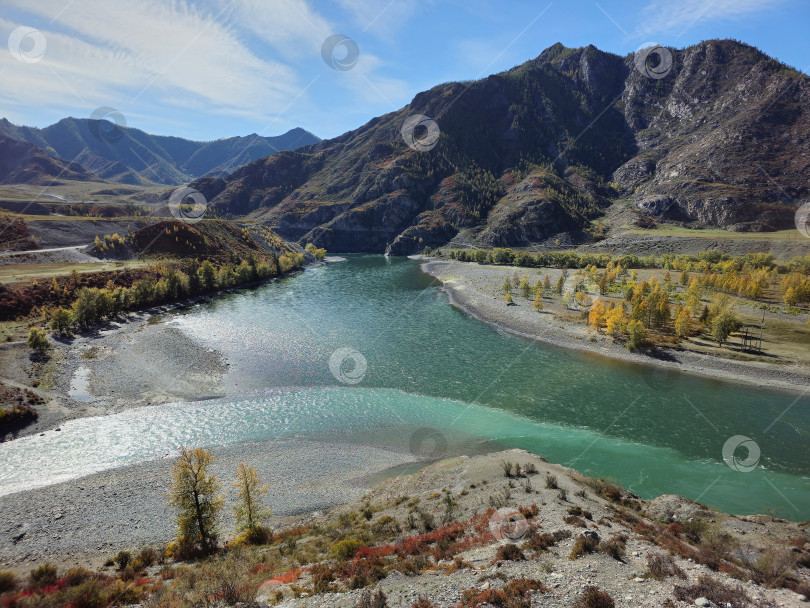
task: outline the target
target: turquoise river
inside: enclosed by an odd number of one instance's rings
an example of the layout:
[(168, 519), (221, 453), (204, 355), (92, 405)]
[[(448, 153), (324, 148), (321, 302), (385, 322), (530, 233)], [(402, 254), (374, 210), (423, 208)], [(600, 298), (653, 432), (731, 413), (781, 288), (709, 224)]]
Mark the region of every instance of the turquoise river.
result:
[(159, 457), (184, 445), (214, 446), (297, 437), (379, 446), (416, 453), (421, 459), (518, 447), (592, 475), (610, 477), (644, 498), (674, 492), (735, 513), (774, 512), (794, 520), (810, 519), (810, 395), (775, 391), (650, 368), (571, 351), (499, 332), (453, 308), (433, 278), (421, 272), (417, 261), (358, 255), (311, 269), (278, 282), (220, 297), (172, 316), (168, 321), (209, 347), (222, 352), (230, 366), (225, 378), (227, 398), (140, 408), (108, 416), (74, 420), (63, 424), (61, 432), (0, 444), (0, 495)]

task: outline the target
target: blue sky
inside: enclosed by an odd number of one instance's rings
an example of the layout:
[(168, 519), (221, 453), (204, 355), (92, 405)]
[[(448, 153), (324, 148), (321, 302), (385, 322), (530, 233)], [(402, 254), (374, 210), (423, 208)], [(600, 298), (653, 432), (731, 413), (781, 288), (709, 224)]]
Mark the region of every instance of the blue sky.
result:
[[(810, 71), (810, 3), (806, 0), (640, 0), (636, 2), (569, 0), (509, 1), (455, 0), (149, 0), (0, 0), (0, 38), (9, 43), (0, 50), (0, 114), (17, 124), (45, 126), (65, 116), (90, 117), (99, 106), (115, 108), (129, 125), (150, 132), (204, 140), (253, 133), (276, 135), (298, 125), (325, 139), (357, 127), (373, 117), (406, 105), (415, 94), (441, 82), (479, 78), (526, 61), (557, 41), (572, 47), (590, 44), (625, 56), (649, 41), (681, 48), (709, 38), (738, 38), (801, 70)], [(339, 33), (354, 40), (359, 53), (350, 70), (333, 69), (321, 56), (325, 39)], [(338, 62), (345, 60), (345, 43), (331, 55)]]

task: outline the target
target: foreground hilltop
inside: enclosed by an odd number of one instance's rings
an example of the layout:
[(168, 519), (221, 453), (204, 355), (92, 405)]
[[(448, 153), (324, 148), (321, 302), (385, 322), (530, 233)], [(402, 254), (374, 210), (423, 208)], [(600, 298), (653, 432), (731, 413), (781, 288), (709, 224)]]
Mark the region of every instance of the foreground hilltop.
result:
[[(230, 605), (299, 607), (412, 606), (419, 608), (475, 607), (526, 608), (533, 606), (596, 608), (651, 606), (731, 606), (735, 608), (802, 605), (810, 591), (810, 540), (805, 526), (765, 516), (731, 517), (677, 496), (663, 496), (648, 502), (609, 482), (586, 477), (520, 449), (473, 457), (459, 457), (437, 462), (412, 475), (388, 479), (355, 503), (279, 523), (267, 545), (231, 547), (216, 557), (183, 566), (164, 562), (153, 548), (110, 560), (106, 574), (69, 574), (64, 580), (92, 581), (99, 601), (125, 598), (152, 606)], [(18, 599), (18, 606), (55, 604), (56, 598), (78, 600), (77, 583), (65, 582)]]
[[(795, 210), (807, 193), (810, 112), (810, 83), (807, 76), (745, 44), (730, 40), (711, 40), (681, 50), (660, 48), (645, 61), (639, 54), (620, 57), (590, 46), (573, 50), (556, 43), (534, 60), (478, 81), (446, 83), (417, 95), (408, 106), (380, 117), (349, 133), (291, 152), (282, 152), (242, 167), (226, 178), (205, 178), (195, 183), (222, 216), (249, 216), (268, 223), (287, 239), (313, 242), (330, 250), (409, 254), (450, 242), (473, 246), (527, 246), (589, 242), (604, 235), (594, 223), (615, 200), (626, 200), (637, 213), (696, 227), (717, 227), (738, 231), (765, 231), (792, 228)], [(417, 122), (405, 122), (411, 116), (422, 116)]]

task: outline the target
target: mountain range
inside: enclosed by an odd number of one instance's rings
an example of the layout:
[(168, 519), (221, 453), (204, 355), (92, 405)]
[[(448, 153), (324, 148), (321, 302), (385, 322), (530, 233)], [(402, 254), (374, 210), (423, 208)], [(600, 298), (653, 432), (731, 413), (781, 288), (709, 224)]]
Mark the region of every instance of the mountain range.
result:
[(626, 200), (640, 212), (698, 227), (716, 227), (741, 231), (765, 231), (792, 227), (795, 210), (807, 195), (810, 172), (810, 86), (807, 76), (747, 45), (733, 40), (710, 40), (684, 49), (660, 48), (639, 61), (638, 55), (618, 56), (591, 46), (573, 49), (557, 43), (524, 64), (477, 81), (445, 83), (416, 95), (406, 107), (379, 117), (351, 132), (292, 151), (281, 152), (243, 166), (226, 177), (205, 177), (193, 183), (221, 217), (246, 217), (264, 221), (285, 238), (345, 252), (360, 251), (406, 254), (449, 243), (477, 246), (525, 246), (593, 240), (595, 220), (616, 200)]
[(60, 179), (78, 181), (91, 181), (97, 178), (81, 164), (62, 160), (53, 157), (34, 144), (13, 139), (0, 134), (0, 184), (22, 184), (45, 185), (54, 180), (52, 176), (60, 175)]
[[(97, 177), (107, 181), (133, 185), (167, 184), (178, 185), (206, 175), (226, 175), (245, 164), (283, 150), (289, 150), (320, 141), (317, 137), (301, 128), (296, 128), (276, 137), (265, 137), (254, 134), (247, 136), (231, 137), (208, 142), (193, 141), (177, 137), (152, 135), (138, 129), (118, 125), (112, 120), (67, 118), (42, 129), (14, 125), (5, 119), (0, 119), (0, 135), (14, 140), (32, 143), (51, 156), (68, 163), (77, 163)], [(52, 177), (59, 175), (61, 179), (75, 179), (57, 172)], [(39, 181), (48, 174), (44, 173), (34, 178)]]

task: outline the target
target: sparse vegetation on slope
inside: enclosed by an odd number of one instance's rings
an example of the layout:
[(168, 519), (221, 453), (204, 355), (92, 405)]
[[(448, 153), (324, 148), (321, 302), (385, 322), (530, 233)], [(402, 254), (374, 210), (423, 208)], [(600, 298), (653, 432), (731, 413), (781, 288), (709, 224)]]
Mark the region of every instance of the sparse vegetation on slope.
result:
[[(766, 607), (772, 599), (788, 600), (807, 590), (807, 570), (795, 560), (780, 563), (781, 578), (762, 579), (762, 584), (738, 583), (759, 576), (739, 555), (762, 554), (763, 573), (785, 542), (796, 548), (795, 556), (806, 557), (810, 541), (801, 525), (759, 516), (750, 518), (726, 516), (680, 498), (692, 515), (688, 520), (655, 519), (671, 496), (647, 502), (608, 482), (586, 478), (517, 449), (506, 453), (440, 461), (414, 476), (391, 479), (356, 503), (282, 527), (260, 544), (248, 545), (238, 542), (216, 546), (214, 553), (191, 563), (177, 563), (178, 553), (146, 548), (137, 553), (123, 552), (110, 559), (104, 571), (95, 573), (81, 568), (63, 572), (48, 563), (33, 570), (26, 584), (10, 573), (0, 578), (5, 606), (106, 605), (141, 602), (150, 607), (185, 607), (257, 601), (259, 605), (306, 606), (414, 606), (418, 608), (473, 608), (486, 604), (504, 608), (527, 607), (535, 605), (600, 607), (617, 605), (628, 593), (663, 606), (705, 597), (719, 605)], [(542, 477), (555, 477), (557, 487), (510, 493), (516, 465), (522, 471), (533, 469)], [(447, 494), (458, 507), (455, 518), (438, 527), (432, 523), (444, 511)], [(500, 493), (504, 505), (498, 509), (485, 506), (487, 496)], [(557, 493), (564, 487), (581, 505), (561, 500)], [(504, 479), (504, 462), (512, 462), (512, 476)], [(591, 551), (578, 551), (587, 541)]]

